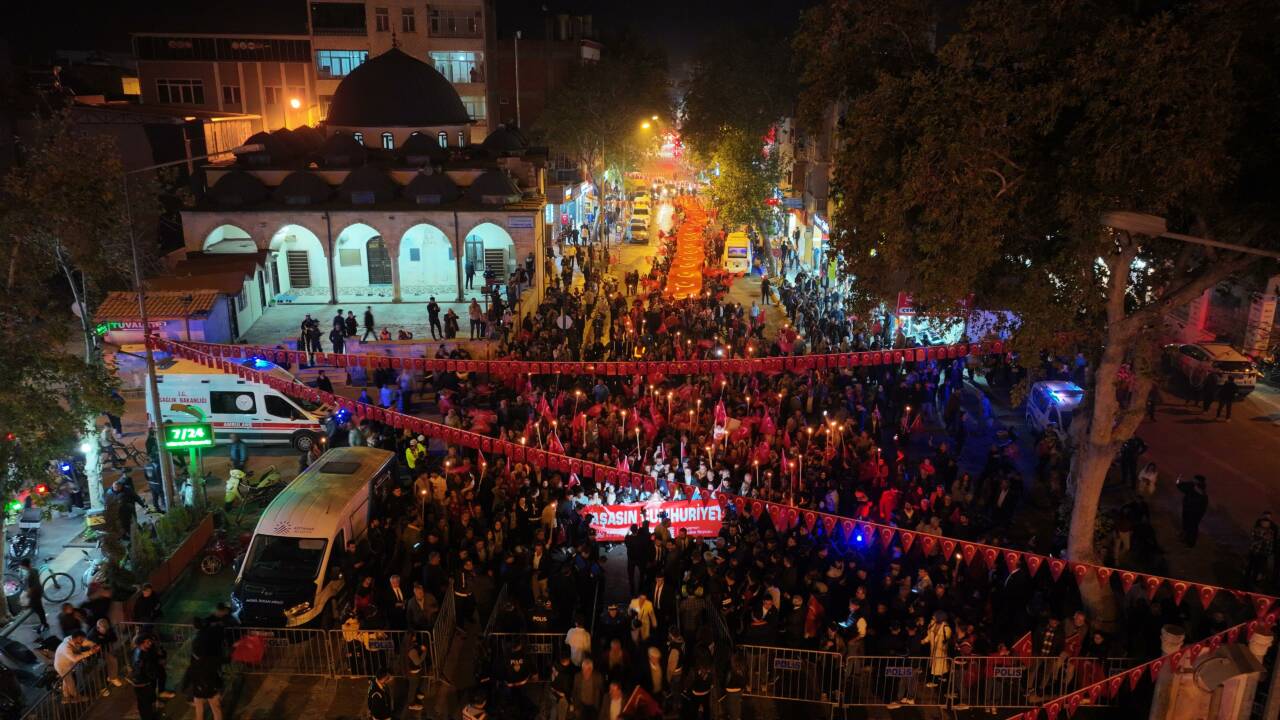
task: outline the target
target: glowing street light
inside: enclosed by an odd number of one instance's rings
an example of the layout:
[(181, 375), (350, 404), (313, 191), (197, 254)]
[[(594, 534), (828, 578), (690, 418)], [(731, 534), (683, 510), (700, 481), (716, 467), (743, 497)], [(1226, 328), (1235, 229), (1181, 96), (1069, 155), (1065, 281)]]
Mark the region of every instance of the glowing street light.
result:
[(301, 108), (302, 104), (300, 99), (296, 98), (292, 98), (289, 102), (291, 108), (296, 110)]
[(646, 120), (641, 122), (641, 128), (643, 129), (650, 129), (651, 125), (650, 121)]

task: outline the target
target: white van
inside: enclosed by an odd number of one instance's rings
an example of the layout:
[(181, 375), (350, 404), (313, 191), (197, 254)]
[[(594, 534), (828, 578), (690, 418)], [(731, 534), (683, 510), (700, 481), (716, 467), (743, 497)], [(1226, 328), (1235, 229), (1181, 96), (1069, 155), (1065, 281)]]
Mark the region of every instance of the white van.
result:
[(275, 497), (260, 518), (232, 590), (232, 611), (242, 624), (257, 627), (296, 627), (315, 622), (322, 625), (337, 625), (358, 579), (342, 577), (342, 564), (348, 540), (359, 545), (365, 538), (369, 518), (385, 501), (392, 484), (395, 456), (392, 452), (366, 447), (331, 448)]
[[(193, 361), (177, 359), (157, 364), (157, 384), (163, 421), (179, 423), (193, 422), (190, 414), (171, 408), (175, 403), (199, 408), (213, 425), (218, 442), (227, 443), (232, 433), (238, 434), (245, 442), (257, 444), (289, 444), (301, 452), (309, 451), (324, 434), (322, 422), (327, 412), (326, 408), (290, 398), (267, 386), (210, 368)], [(259, 358), (230, 361), (243, 363), (255, 370), (287, 381), (298, 382), (290, 373), (272, 362)], [(151, 408), (149, 384), (144, 383), (147, 395), (147, 409)]]

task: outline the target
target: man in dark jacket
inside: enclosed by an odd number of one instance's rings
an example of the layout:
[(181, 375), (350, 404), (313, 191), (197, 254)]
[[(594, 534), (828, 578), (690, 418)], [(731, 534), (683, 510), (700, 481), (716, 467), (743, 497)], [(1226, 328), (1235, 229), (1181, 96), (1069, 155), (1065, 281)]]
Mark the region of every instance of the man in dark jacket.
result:
[(1230, 421), (1232, 412), (1232, 407), (1237, 398), (1238, 387), (1233, 378), (1228, 377), (1226, 381), (1219, 387), (1217, 399), (1218, 405), (1215, 418), (1221, 418), (1225, 409), (1225, 419)]
[(367, 709), (372, 720), (391, 720), (395, 715), (395, 698), (392, 689), (393, 675), (389, 669), (385, 668), (379, 670), (376, 676), (370, 685), (367, 698)]
[(130, 658), (129, 680), (134, 689), (140, 720), (154, 720), (160, 717), (155, 708), (157, 694), (156, 689), (161, 680), (161, 670), (153, 639), (150, 635), (144, 635), (138, 638)]
[(1194, 547), (1198, 538), (1199, 525), (1207, 511), (1209, 501), (1207, 496), (1206, 479), (1203, 475), (1195, 475), (1192, 481), (1179, 480), (1176, 486), (1183, 493), (1182, 514), (1182, 522), (1183, 538), (1188, 547)]

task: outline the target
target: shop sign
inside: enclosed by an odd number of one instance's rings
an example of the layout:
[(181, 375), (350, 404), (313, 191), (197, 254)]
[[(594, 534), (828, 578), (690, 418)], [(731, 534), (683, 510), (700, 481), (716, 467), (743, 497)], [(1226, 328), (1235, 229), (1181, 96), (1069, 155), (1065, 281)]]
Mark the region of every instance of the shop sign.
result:
[(534, 226), (534, 217), (526, 215), (508, 216), (507, 223), (508, 228), (519, 229), (532, 229)]

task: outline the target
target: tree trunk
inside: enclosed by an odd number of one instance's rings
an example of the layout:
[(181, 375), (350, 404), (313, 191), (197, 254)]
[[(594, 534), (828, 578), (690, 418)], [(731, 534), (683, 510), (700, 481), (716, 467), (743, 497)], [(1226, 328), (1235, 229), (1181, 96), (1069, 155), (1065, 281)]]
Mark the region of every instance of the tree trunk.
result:
[(80, 321), (85, 347), (85, 364), (92, 364), (96, 354), (96, 347), (94, 343), (92, 329), (88, 315), (89, 311), (85, 296), (84, 288), (76, 283), (74, 271), (66, 261), (60, 249), (56, 254), (56, 262), (67, 280), (73, 295), (73, 299), (79, 308)]
[[(1129, 269), (1137, 252), (1136, 247), (1131, 244), (1110, 258), (1106, 307), (1107, 329), (1104, 348), (1096, 368), (1087, 429), (1079, 433), (1073, 466), (1073, 502), (1067, 549), (1068, 558), (1075, 562), (1098, 563), (1099, 557), (1093, 541), (1101, 495), (1117, 446), (1114, 430), (1120, 409), (1116, 391), (1118, 374), (1138, 329), (1125, 321), (1125, 295), (1127, 290)], [(1108, 628), (1115, 622), (1115, 603), (1110, 588), (1104, 585), (1091, 573), (1080, 581), (1081, 596), (1092, 617)]]
[(102, 459), (102, 454), (98, 451), (100, 439), (104, 431), (97, 428), (96, 421), (91, 420), (87, 425), (85, 439), (91, 446), (91, 451), (85, 456), (85, 471), (88, 495), (91, 510), (100, 510), (104, 509), (104, 491), (102, 477), (103, 464)]

